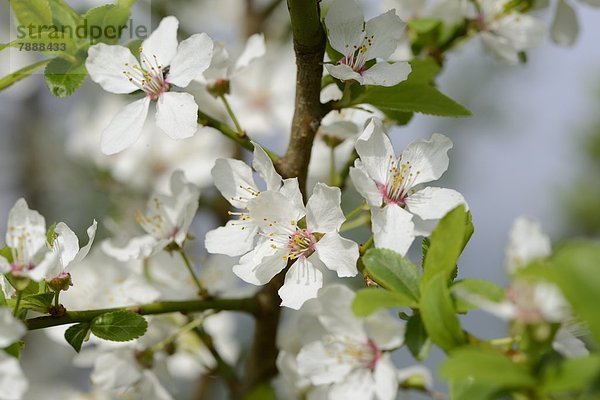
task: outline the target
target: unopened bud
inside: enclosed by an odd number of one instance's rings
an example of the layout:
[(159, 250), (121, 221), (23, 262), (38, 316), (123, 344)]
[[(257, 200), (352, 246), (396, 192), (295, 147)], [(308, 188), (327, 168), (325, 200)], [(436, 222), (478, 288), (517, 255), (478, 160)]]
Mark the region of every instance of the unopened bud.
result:
[(145, 349), (147, 350), (137, 351), (133, 354), (136, 360), (141, 367), (146, 369), (150, 369), (153, 367), (154, 361), (154, 352), (149, 349)]
[(208, 85), (207, 88), (208, 92), (216, 98), (223, 96), (230, 93), (230, 81), (226, 79), (218, 79), (213, 83)]
[(68, 290), (70, 286), (73, 286), (70, 273), (64, 273), (64, 272), (51, 279), (46, 279), (46, 282), (49, 288), (54, 291), (64, 291)]

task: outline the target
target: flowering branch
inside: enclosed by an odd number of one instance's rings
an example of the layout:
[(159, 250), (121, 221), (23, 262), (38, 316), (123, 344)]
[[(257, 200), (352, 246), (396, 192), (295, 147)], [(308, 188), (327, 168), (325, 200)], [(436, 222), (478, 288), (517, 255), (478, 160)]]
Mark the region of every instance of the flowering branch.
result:
[(207, 310), (238, 311), (253, 314), (258, 314), (258, 301), (254, 298), (243, 298), (239, 299), (213, 299), (182, 301), (164, 301), (138, 305), (94, 310), (74, 311), (68, 311), (63, 315), (58, 317), (50, 316), (45, 316), (28, 319), (24, 322), (29, 330), (36, 330), (61, 325), (78, 323), (83, 322), (89, 322), (100, 315), (105, 313), (119, 311), (131, 311), (141, 315), (154, 315), (178, 312), (187, 313)]

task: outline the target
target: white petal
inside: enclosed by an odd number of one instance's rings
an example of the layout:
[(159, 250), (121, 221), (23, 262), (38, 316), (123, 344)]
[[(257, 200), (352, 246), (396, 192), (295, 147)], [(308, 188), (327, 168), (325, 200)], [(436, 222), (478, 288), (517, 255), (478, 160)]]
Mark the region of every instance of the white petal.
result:
[(48, 252), (43, 253), (42, 260), (38, 262), (36, 266), (31, 270), (24, 272), (23, 275), (29, 278), (34, 281), (38, 282), (45, 278), (50, 278), (49, 271), (53, 271), (57, 266), (59, 262), (58, 254), (53, 252), (48, 251)]
[(433, 377), (430, 371), (425, 367), (421, 365), (415, 365), (397, 371), (398, 382), (402, 383), (409, 379), (413, 377), (418, 376), (423, 383), (425, 388), (429, 390), (433, 390)]
[(330, 187), (322, 183), (318, 183), (314, 188), (312, 194), (307, 203), (306, 210), (307, 227), (312, 231), (323, 233), (337, 231), (345, 220), (341, 207), (341, 190), (336, 187)]
[(386, 350), (391, 350), (399, 347), (403, 344), (405, 328), (404, 323), (393, 317), (386, 311), (382, 311), (371, 315), (364, 319), (364, 327), (368, 337), (376, 344), (379, 349)]
[(404, 22), (395, 14), (395, 10), (390, 10), (385, 13), (373, 18), (366, 22), (365, 28), (367, 37), (371, 39), (372, 45), (368, 47), (366, 55), (366, 60), (380, 58), (387, 60), (391, 54), (395, 51), (402, 37), (405, 26)]
[(2, 395), (2, 399), (11, 400), (18, 400), (22, 399), (29, 386), (26, 378), (17, 359), (7, 354), (3, 351), (0, 351), (0, 392)]
[(355, 296), (354, 292), (346, 286), (339, 284), (332, 284), (322, 289), (319, 293), (318, 299), (321, 306), (321, 310), (318, 317), (319, 320), (328, 333), (335, 335), (347, 336), (359, 342), (366, 342), (368, 338), (363, 327), (362, 321), (357, 318), (352, 311), (351, 307)]
[[(44, 217), (38, 212), (34, 210), (30, 210), (25, 200), (21, 197), (10, 210), (8, 218), (8, 228), (6, 234), (6, 243), (8, 247), (17, 248), (24, 246), (25, 251), (30, 258), (44, 248), (47, 240), (46, 235), (46, 226)], [(28, 259), (22, 261), (32, 261)], [(20, 242), (24, 239), (24, 243)]]
[(262, 179), (266, 182), (268, 190), (278, 190), (282, 184), (282, 179), (275, 169), (272, 161), (270, 158), (261, 146), (254, 142), (253, 143), (254, 147), (252, 167), (258, 172)]
[(206, 234), (205, 243), (206, 250), (212, 254), (222, 254), (230, 256), (239, 256), (247, 253), (253, 249), (257, 231), (256, 225), (252, 223), (245, 223), (239, 220), (230, 220), (225, 226), (216, 228)]
[(248, 208), (251, 218), (266, 232), (279, 232), (283, 229), (287, 231), (288, 229), (295, 230), (297, 222), (304, 216), (305, 212), (304, 208), (297, 208), (293, 202), (291, 203), (289, 198), (278, 192), (267, 191), (262, 193), (257, 197), (248, 202)]
[(537, 46), (544, 38), (546, 34), (546, 27), (544, 22), (529, 15), (525, 15), (520, 13), (511, 13), (493, 24), (492, 31), (498, 35), (507, 39), (511, 46), (517, 51), (523, 51)]
[(156, 124), (160, 128), (172, 139), (183, 139), (192, 137), (196, 132), (198, 128), (197, 119), (198, 107), (194, 98), (191, 94), (182, 92), (168, 92), (162, 94), (159, 98), (157, 102)]
[(393, 63), (383, 62), (379, 62), (362, 73), (364, 85), (376, 85), (389, 87), (394, 86), (407, 79), (411, 71), (411, 65), (407, 62), (397, 62)]
[[(164, 202), (167, 206), (163, 211), (174, 221), (174, 225), (177, 229), (177, 233), (172, 238), (178, 245), (182, 246), (187, 236), (188, 231), (192, 223), (199, 205), (198, 202), (200, 195), (199, 188), (194, 184), (189, 182), (186, 178), (182, 170), (176, 170), (171, 174), (170, 184), (171, 196), (167, 197), (168, 201)], [(170, 231), (169, 236), (174, 235)]]
[(307, 259), (300, 258), (292, 265), (286, 274), (283, 286), (278, 291), (279, 295), (282, 300), (281, 305), (287, 307), (298, 310), (307, 300), (317, 297), (317, 293), (323, 284), (323, 273)]
[(405, 256), (415, 237), (414, 229), (414, 225), (412, 221), (412, 215), (400, 207), (395, 205), (388, 205), (382, 208), (372, 208), (372, 228), (374, 236), (375, 247), (391, 249)]
[(434, 133), (430, 140), (419, 139), (412, 142), (402, 154), (402, 162), (409, 162), (412, 168), (411, 173), (418, 173), (411, 186), (413, 187), (419, 184), (439, 179), (447, 169), (449, 164), (449, 158), (447, 153), (453, 146), (452, 140), (441, 134)]
[(8, 307), (1, 306), (0, 309), (0, 348), (5, 348), (16, 342), (26, 334), (27, 329), (23, 323), (12, 315), (12, 310)]
[(390, 139), (384, 132), (381, 120), (375, 118), (371, 118), (365, 129), (357, 141), (355, 146), (361, 162), (368, 175), (378, 184), (385, 184), (389, 171), (390, 160), (395, 158), (394, 151)]
[(551, 38), (556, 43), (563, 46), (569, 46), (573, 45), (579, 34), (579, 25), (575, 11), (566, 0), (559, 0), (557, 6), (551, 28)]
[(265, 41), (264, 34), (260, 33), (256, 33), (248, 38), (244, 49), (242, 53), (237, 60), (234, 67), (234, 72), (238, 71), (245, 68), (255, 60), (265, 55), (266, 51)]
[(203, 77), (196, 77), (202, 82), (210, 82), (219, 79), (228, 79), (228, 71), (230, 64), (230, 60), (229, 55), (225, 47), (222, 43), (218, 42), (214, 42), (213, 45), (212, 59), (209, 67), (203, 73)]
[(496, 58), (500, 60), (508, 63), (514, 65), (518, 64), (519, 60), (518, 56), (518, 52), (506, 38), (499, 36), (489, 32), (481, 32), (480, 35), (482, 42), (486, 49), (492, 53)]
[(353, 70), (350, 66), (343, 64), (336, 65), (330, 64), (325, 64), (325, 67), (332, 77), (342, 80), (343, 81), (356, 80), (359, 84), (363, 85), (363, 76), (357, 72)]
[(329, 40), (332, 48), (345, 55), (351, 54), (357, 46), (361, 45), (364, 33), (362, 31), (364, 24), (364, 16), (362, 11), (358, 4), (353, 0), (335, 0), (331, 5), (324, 21), (327, 28)]
[(142, 375), (140, 371), (136, 366), (130, 349), (120, 352), (110, 352), (102, 354), (94, 361), (94, 368), (90, 376), (92, 382), (104, 390), (108, 390), (132, 386), (140, 379)]
[(586, 347), (584, 342), (580, 339), (572, 332), (568, 328), (564, 326), (559, 329), (554, 338), (552, 345), (553, 349), (566, 357), (572, 358), (579, 357), (584, 357), (589, 355), (589, 351)]
[(396, 399), (398, 391), (398, 386), (397, 369), (392, 363), (388, 355), (384, 355), (378, 362), (373, 373), (375, 391), (377, 395), (377, 400), (392, 400)]
[(181, 87), (187, 87), (189, 83), (203, 73), (209, 66), (211, 61), (213, 48), (213, 41), (206, 33), (193, 35), (181, 42), (177, 48), (177, 52), (171, 62), (170, 69), (166, 79), (168, 83)]
[(512, 225), (506, 250), (506, 268), (509, 274), (513, 274), (520, 268), (526, 267), (531, 262), (548, 257), (551, 253), (551, 243), (550, 239), (543, 231), (540, 225), (536, 221), (523, 217), (519, 217)]
[(58, 236), (54, 242), (54, 246), (58, 249), (60, 256), (61, 264), (65, 266), (72, 262), (75, 258), (79, 250), (79, 242), (77, 237), (73, 231), (63, 222), (59, 222), (55, 228), (55, 232)]
[(141, 259), (149, 257), (158, 251), (168, 243), (162, 243), (155, 238), (149, 235), (146, 235), (132, 238), (123, 248), (115, 245), (109, 240), (102, 242), (101, 247), (104, 252), (118, 260), (123, 262), (135, 259)]
[(382, 202), (382, 195), (377, 186), (375, 182), (368, 175), (362, 167), (357, 168), (355, 167), (351, 167), (349, 173), (354, 186), (356, 190), (360, 193), (363, 198), (365, 198), (370, 205), (377, 207), (381, 206)]
[(154, 57), (156, 57), (158, 64), (164, 68), (166, 66), (170, 64), (177, 52), (177, 48), (178, 44), (177, 39), (177, 32), (179, 24), (178, 20), (174, 16), (169, 16), (162, 19), (159, 25), (146, 40), (143, 41), (141, 46), (143, 54), (151, 61), (154, 61)]
[(89, 252), (94, 241), (97, 229), (97, 222), (95, 219), (90, 227), (89, 226), (86, 232), (88, 236), (88, 242), (84, 247), (80, 249), (76, 256), (74, 260), (74, 262), (78, 262), (85, 258)]
[(234, 207), (242, 209), (246, 207), (246, 203), (249, 199), (255, 197), (250, 193), (258, 190), (254, 181), (251, 168), (243, 161), (231, 159), (217, 159), (214, 166), (211, 171), (214, 183), (225, 199), (231, 203)]
[(304, 202), (302, 194), (299, 187), (298, 178), (288, 178), (283, 181), (283, 184), (279, 190), (279, 192), (288, 198), (293, 207), (300, 210), (304, 210)]
[(341, 400), (354, 399), (369, 400), (373, 399), (376, 384), (375, 383), (371, 371), (364, 368), (358, 368), (349, 374), (343, 382), (340, 382), (333, 385), (329, 393), (329, 400)]
[(122, 46), (100, 43), (90, 47), (88, 51), (88, 57), (86, 61), (86, 68), (92, 80), (100, 85), (105, 90), (112, 93), (121, 94), (131, 93), (139, 89), (131, 82), (124, 72), (129, 71), (136, 67), (139, 67), (139, 63), (128, 48)]
[(352, 277), (358, 274), (356, 263), (359, 256), (358, 249), (358, 245), (354, 242), (348, 239), (343, 238), (336, 232), (328, 232), (316, 243), (316, 252), (319, 258), (328, 269), (335, 271), (339, 277)]
[(135, 143), (140, 137), (147, 115), (150, 103), (150, 97), (146, 97), (129, 104), (115, 116), (102, 133), (101, 142), (101, 149), (104, 154), (109, 155), (115, 154), (126, 149)]
[(315, 341), (303, 347), (298, 354), (297, 359), (297, 365), (299, 374), (309, 379), (315, 385), (323, 385), (343, 381), (345, 377), (349, 374), (352, 369), (352, 365), (341, 362), (325, 348), (323, 342), (319, 341)]
[(255, 249), (249, 253), (241, 257), (238, 265), (233, 266), (233, 271), (238, 277), (247, 282), (256, 285), (263, 285), (267, 283), (276, 275), (285, 268), (286, 264), (285, 250), (277, 249), (271, 249), (269, 240), (265, 240), (257, 245)]
[(466, 205), (464, 198), (459, 192), (451, 189), (432, 187), (427, 187), (410, 195), (405, 200), (408, 211), (412, 212), (424, 220), (435, 219), (441, 219), (449, 212), (461, 204)]

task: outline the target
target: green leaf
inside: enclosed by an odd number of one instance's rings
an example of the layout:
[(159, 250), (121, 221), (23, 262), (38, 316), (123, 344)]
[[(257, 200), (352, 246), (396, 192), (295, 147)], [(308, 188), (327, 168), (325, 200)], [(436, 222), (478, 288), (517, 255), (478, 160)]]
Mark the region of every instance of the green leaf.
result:
[(407, 80), (407, 83), (414, 84), (432, 84), (437, 76), (441, 70), (440, 65), (431, 58), (424, 59), (418, 59), (410, 61), (412, 71)]
[(20, 25), (26, 26), (31, 25), (35, 26), (52, 25), (52, 13), (48, 0), (8, 0)]
[(421, 282), (421, 290), (435, 275), (442, 274), (447, 280), (456, 266), (459, 257), (466, 243), (465, 237), (470, 237), (469, 230), (470, 221), (464, 205), (460, 205), (450, 212), (443, 218), (440, 221), (438, 225), (432, 233), (430, 239), (430, 244), (423, 265), (423, 278)]
[(23, 341), (18, 341), (3, 349), (9, 355), (17, 359), (19, 359), (22, 351), (25, 346), (25, 342)]
[(471, 347), (458, 349), (450, 354), (450, 356), (441, 366), (440, 373), (445, 379), (460, 380), (465, 380), (471, 378), (479, 385), (502, 388), (526, 388), (535, 386), (536, 382), (530, 373), (526, 366), (514, 363), (507, 357), (496, 350)]
[(451, 380), (449, 384), (450, 394), (450, 400), (471, 400), (475, 399), (480, 400), (489, 400), (498, 399), (498, 397), (494, 394), (499, 390), (495, 387), (480, 384), (472, 379), (463, 379), (459, 380)]
[(3, 90), (17, 82), (31, 75), (38, 69), (44, 66), (49, 63), (53, 59), (48, 59), (30, 65), (0, 79), (0, 91)]
[(45, 70), (45, 77), (46, 83), (51, 93), (57, 97), (67, 97), (73, 94), (81, 85), (84, 81), (87, 73), (84, 63), (72, 64), (62, 59), (55, 59), (48, 64)]
[(489, 281), (481, 279), (465, 279), (455, 283), (451, 288), (452, 293), (455, 295), (455, 304), (458, 313), (465, 313), (479, 307), (476, 304), (472, 304), (461, 296), (462, 293), (466, 293), (472, 295), (494, 302), (499, 302), (505, 297), (505, 290), (501, 287)]
[(276, 395), (274, 390), (271, 385), (267, 384), (261, 384), (254, 389), (244, 397), (244, 400), (276, 400)]
[(600, 302), (600, 245), (590, 242), (577, 242), (566, 245), (558, 251), (552, 261), (554, 268), (552, 268), (555, 282), (560, 288), (578, 316), (586, 322), (590, 331), (598, 343), (600, 343), (600, 314), (597, 309)]
[(13, 258), (11, 249), (7, 246), (3, 247), (5, 248), (0, 249), (0, 256), (7, 260), (10, 264), (11, 263), (13, 262)]
[(431, 341), (424, 326), (420, 314), (415, 314), (409, 318), (406, 324), (405, 337), (405, 342), (409, 350), (415, 359), (422, 361), (428, 357), (431, 347)]
[(130, 16), (130, 7), (127, 2), (122, 1), (117, 4), (107, 4), (88, 10), (82, 17), (84, 25), (88, 27), (87, 34), (88, 44), (91, 45), (99, 43), (115, 44), (119, 41), (121, 29), (119, 27), (125, 26)]
[(116, 311), (103, 314), (92, 320), (90, 328), (93, 334), (100, 338), (107, 340), (120, 342), (132, 340), (142, 336), (146, 332), (148, 324), (146, 320), (140, 315), (130, 311)]
[(389, 249), (369, 249), (363, 257), (362, 261), (368, 276), (384, 288), (403, 294), (407, 298), (413, 301), (415, 306), (419, 299), (419, 289), (420, 275), (417, 266), (399, 254)]
[(420, 306), (421, 318), (429, 336), (434, 343), (447, 352), (465, 343), (465, 337), (463, 332), (453, 304), (447, 284), (447, 280), (444, 275), (439, 274), (430, 280), (422, 292)]
[(407, 82), (403, 82), (393, 87), (370, 86), (365, 90), (364, 94), (355, 99), (354, 104), (361, 104), (365, 103), (370, 104), (378, 108), (384, 112), (401, 112), (418, 113), (441, 116), (449, 116), (454, 117), (471, 115), (471, 113), (463, 106), (443, 94), (436, 88), (427, 84), (415, 84)]
[(24, 309), (28, 309), (39, 312), (44, 314), (48, 313), (49, 308), (52, 304), (54, 297), (54, 293), (50, 292), (48, 293), (43, 293), (27, 296), (22, 298), (20, 305), (20, 307)]
[(434, 30), (441, 25), (442, 21), (438, 19), (428, 18), (421, 18), (419, 19), (414, 19), (408, 22), (408, 27), (409, 29), (419, 34), (425, 34), (430, 32)]
[(379, 288), (366, 288), (358, 291), (352, 304), (352, 309), (355, 315), (362, 317), (367, 316), (381, 309), (399, 307), (414, 307), (418, 305), (414, 300), (399, 292), (395, 292)]
[(90, 329), (90, 323), (79, 323), (71, 326), (65, 331), (64, 335), (65, 339), (73, 348), (78, 354), (81, 349), (83, 342), (89, 337)]
[(562, 362), (550, 365), (544, 369), (543, 378), (543, 390), (547, 393), (557, 393), (571, 391), (584, 391), (590, 383), (600, 381), (600, 355), (594, 354), (587, 357), (581, 358), (574, 358), (564, 359)]
[(53, 22), (56, 26), (60, 28), (68, 26), (74, 28), (78, 25), (80, 18), (78, 14), (63, 0), (50, 0), (50, 6), (52, 14)]

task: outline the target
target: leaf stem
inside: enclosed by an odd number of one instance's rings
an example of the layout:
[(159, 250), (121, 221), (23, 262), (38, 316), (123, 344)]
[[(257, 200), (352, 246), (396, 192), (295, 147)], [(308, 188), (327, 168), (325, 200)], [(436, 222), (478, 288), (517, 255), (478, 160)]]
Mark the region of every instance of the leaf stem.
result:
[(347, 221), (351, 220), (363, 211), (366, 211), (366, 207), (365, 209), (366, 204), (367, 203), (363, 202), (353, 210), (351, 211), (345, 216), (346, 220)]
[(370, 221), (370, 217), (371, 218), (369, 214), (366, 214), (362, 216), (351, 221), (347, 221), (343, 223), (339, 231), (340, 232), (344, 232), (358, 228), (366, 224)]
[(13, 313), (14, 316), (17, 317), (23, 292), (21, 291), (17, 291), (17, 294), (15, 307)]
[(205, 318), (206, 317), (202, 316), (201, 317), (194, 319), (181, 327), (178, 331), (152, 346), (148, 349), (154, 353), (158, 352), (162, 350), (167, 346), (175, 341), (180, 335), (184, 334), (193, 330), (199, 326), (204, 322)]

